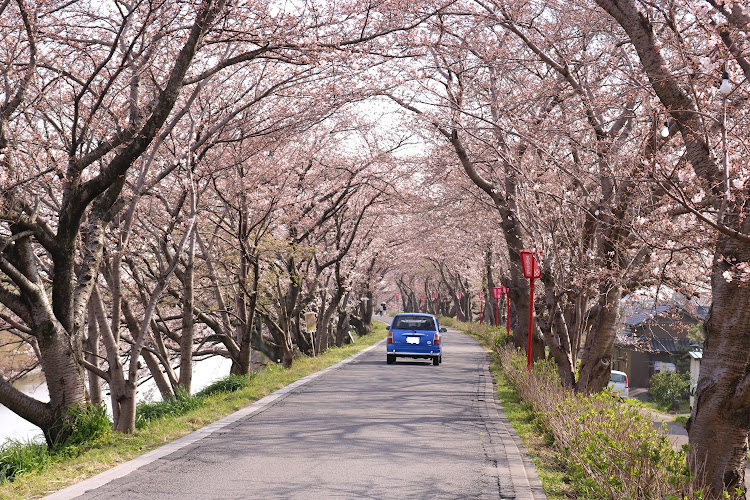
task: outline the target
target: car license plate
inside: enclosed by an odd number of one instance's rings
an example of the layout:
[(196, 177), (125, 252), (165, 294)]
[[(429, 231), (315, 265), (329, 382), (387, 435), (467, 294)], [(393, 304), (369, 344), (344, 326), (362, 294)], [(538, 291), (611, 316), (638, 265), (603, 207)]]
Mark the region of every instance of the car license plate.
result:
[(406, 337), (406, 339), (407, 343), (412, 344), (419, 344), (420, 340), (419, 337)]

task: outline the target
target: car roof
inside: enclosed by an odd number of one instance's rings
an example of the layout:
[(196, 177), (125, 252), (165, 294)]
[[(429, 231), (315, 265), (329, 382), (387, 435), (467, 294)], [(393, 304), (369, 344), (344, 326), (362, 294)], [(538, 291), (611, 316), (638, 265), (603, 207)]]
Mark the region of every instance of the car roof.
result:
[(400, 316), (409, 316), (418, 317), (431, 318), (436, 319), (434, 315), (425, 313), (400, 313), (396, 315), (395, 314), (394, 318)]

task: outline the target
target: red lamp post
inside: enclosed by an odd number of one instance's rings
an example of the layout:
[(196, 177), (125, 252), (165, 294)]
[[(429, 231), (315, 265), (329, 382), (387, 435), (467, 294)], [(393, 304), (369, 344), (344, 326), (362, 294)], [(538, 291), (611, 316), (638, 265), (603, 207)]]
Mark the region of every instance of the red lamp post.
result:
[(437, 305), (438, 295), (437, 293), (433, 293), (434, 307), (434, 313), (436, 316), (438, 312)]
[(480, 311), (479, 314), (479, 320), (480, 326), (483, 322), (484, 304), (483, 297), (483, 293), (479, 292)]
[(529, 315), (529, 325), (527, 351), (527, 367), (529, 370), (531, 366), (533, 321), (534, 303), (534, 280), (541, 276), (541, 270), (534, 254), (537, 252), (530, 250), (521, 250), (520, 254), (523, 270), (524, 277), (530, 279), (530, 292)]
[(498, 326), (499, 322), (499, 301), (502, 296), (502, 291), (503, 287), (493, 287), (493, 298), (494, 296), (496, 302), (495, 307), (495, 326)]

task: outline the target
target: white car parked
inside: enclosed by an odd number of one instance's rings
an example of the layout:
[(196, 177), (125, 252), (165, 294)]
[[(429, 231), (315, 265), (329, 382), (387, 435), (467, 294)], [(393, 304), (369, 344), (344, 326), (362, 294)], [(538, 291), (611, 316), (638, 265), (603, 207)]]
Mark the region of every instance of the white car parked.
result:
[(611, 392), (623, 398), (628, 397), (629, 393), (629, 387), (627, 374), (621, 371), (612, 370), (608, 387)]

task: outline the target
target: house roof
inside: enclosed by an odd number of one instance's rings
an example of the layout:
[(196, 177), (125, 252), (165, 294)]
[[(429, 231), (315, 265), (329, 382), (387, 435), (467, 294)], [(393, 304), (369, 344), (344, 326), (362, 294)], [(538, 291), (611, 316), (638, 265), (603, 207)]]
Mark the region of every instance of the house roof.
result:
[(689, 339), (658, 338), (652, 338), (650, 344), (651, 352), (660, 352), (677, 353), (684, 352), (690, 348), (691, 344)]
[(624, 322), (626, 325), (633, 326), (639, 325), (646, 321), (666, 312), (670, 310), (673, 306), (669, 305), (661, 305), (650, 308), (644, 308), (628, 307), (625, 309)]
[(669, 303), (660, 305), (645, 306), (631, 303), (624, 307), (624, 314), (623, 323), (627, 326), (633, 327), (640, 325), (649, 320), (659, 316), (665, 316), (669, 314), (678, 312), (693, 318), (697, 321), (700, 320), (705, 320), (708, 314), (709, 306), (702, 305), (686, 304), (681, 305), (673, 303)]

